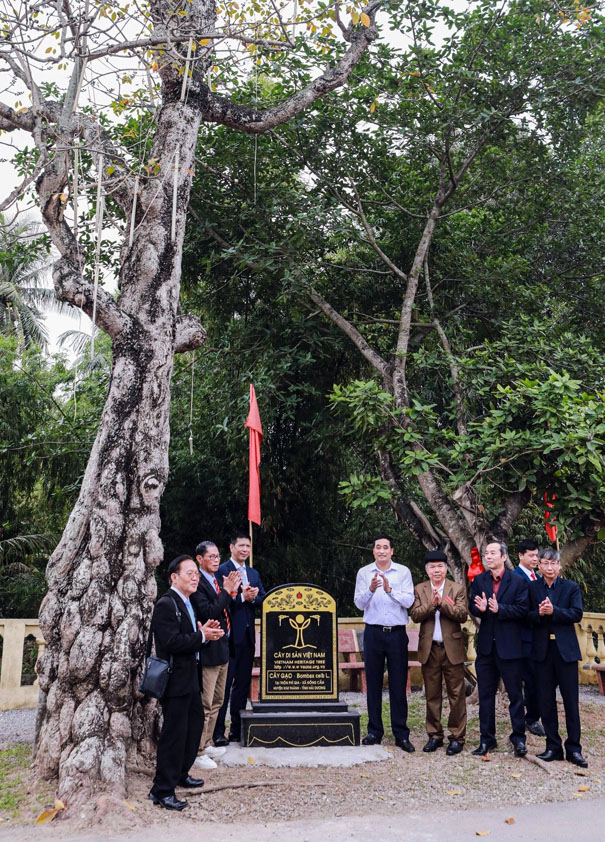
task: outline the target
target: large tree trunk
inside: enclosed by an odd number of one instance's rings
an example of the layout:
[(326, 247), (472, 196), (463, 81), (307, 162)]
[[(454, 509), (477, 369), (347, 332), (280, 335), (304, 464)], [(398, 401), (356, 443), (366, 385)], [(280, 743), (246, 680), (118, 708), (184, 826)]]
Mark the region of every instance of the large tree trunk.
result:
[[(59, 796), (79, 803), (89, 797), (96, 782), (123, 798), (126, 792), (126, 764), (153, 753), (155, 706), (139, 696), (136, 687), (156, 590), (154, 570), (162, 560), (159, 505), (168, 474), (170, 386), (175, 351), (202, 344), (203, 330), (177, 314), (182, 246), (200, 114), (180, 102), (164, 106), (156, 156), (170, 175), (176, 148), (181, 150), (176, 238), (171, 242), (172, 178), (154, 181), (143, 189), (138, 204), (139, 225), (133, 247), (124, 247), (115, 325), (109, 325), (113, 333), (113, 366), (108, 395), (78, 500), (46, 572), (49, 589), (40, 611), (40, 626), (48, 645), (38, 667), (44, 704), (37, 754), (38, 767), (43, 778), (59, 777)], [(64, 259), (56, 266), (55, 283), (60, 298), (72, 292), (69, 261)]]

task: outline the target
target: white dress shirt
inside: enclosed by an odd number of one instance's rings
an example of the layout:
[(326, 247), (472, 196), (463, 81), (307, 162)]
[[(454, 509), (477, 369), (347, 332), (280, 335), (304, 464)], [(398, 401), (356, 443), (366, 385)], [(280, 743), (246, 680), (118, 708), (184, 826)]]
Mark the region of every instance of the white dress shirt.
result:
[(520, 564), (519, 563), (518, 568), (527, 576), (528, 580), (533, 581), (537, 580), (538, 577), (535, 571), (529, 570), (524, 566)]
[[(439, 608), (436, 608), (435, 613), (435, 622), (432, 640), (436, 642), (443, 643), (443, 634), (441, 629), (440, 620), (440, 612)], [(431, 585), (432, 594), (437, 589), (439, 595), (442, 600), (443, 596), (445, 584), (445, 579), (439, 589), (434, 588), (432, 584)]]
[[(390, 567), (386, 570), (380, 570), (375, 561), (361, 568), (357, 574), (354, 601), (357, 608), (364, 611), (364, 620), (366, 624), (391, 627), (395, 626), (408, 625), (408, 614), (407, 610), (414, 603), (414, 595), (412, 577), (408, 568), (403, 565), (391, 561)], [(384, 574), (387, 578), (391, 592), (387, 594), (382, 584), (372, 593), (370, 585), (375, 573)]]

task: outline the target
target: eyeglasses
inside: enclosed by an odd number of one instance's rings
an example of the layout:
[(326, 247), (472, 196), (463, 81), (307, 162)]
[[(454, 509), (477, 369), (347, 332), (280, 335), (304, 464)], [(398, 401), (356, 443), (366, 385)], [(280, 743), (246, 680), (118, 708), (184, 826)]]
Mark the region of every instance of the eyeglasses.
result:
[(191, 572), (180, 574), (183, 576), (187, 578), (199, 578), (201, 574), (197, 571), (191, 571)]
[(218, 554), (213, 554), (207, 553), (204, 557), (204, 558), (213, 559), (219, 559), (220, 557), (221, 556), (217, 553)]
[(548, 560), (548, 561), (544, 560), (540, 560), (539, 564), (544, 567), (555, 567), (560, 565), (559, 561)]

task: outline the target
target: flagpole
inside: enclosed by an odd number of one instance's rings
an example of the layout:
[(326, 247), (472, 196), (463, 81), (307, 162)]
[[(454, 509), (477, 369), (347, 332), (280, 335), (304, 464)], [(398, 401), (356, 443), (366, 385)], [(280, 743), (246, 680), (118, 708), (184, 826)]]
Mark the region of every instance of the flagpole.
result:
[(252, 522), (253, 521), (249, 520), (250, 547), (251, 545), (249, 561), (250, 567), (253, 567), (253, 531)]

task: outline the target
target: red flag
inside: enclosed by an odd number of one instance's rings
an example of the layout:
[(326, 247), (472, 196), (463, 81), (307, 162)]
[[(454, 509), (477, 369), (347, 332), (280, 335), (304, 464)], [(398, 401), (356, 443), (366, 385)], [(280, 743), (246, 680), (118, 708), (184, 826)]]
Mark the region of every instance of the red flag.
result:
[(245, 423), (245, 427), (249, 428), (250, 433), (249, 442), (249, 487), (248, 520), (260, 525), (261, 521), (260, 498), (260, 476), (259, 467), (261, 459), (260, 448), (263, 436), (261, 422), (253, 384), (250, 384), (250, 408), (248, 417)]
[[(544, 494), (544, 502), (546, 507), (544, 516), (545, 518), (545, 530), (549, 539), (552, 543), (556, 542), (557, 536), (557, 527), (556, 525), (554, 515), (551, 511), (554, 507), (554, 502), (549, 502), (549, 496), (546, 491)], [(553, 501), (557, 498), (553, 493), (551, 500)]]

